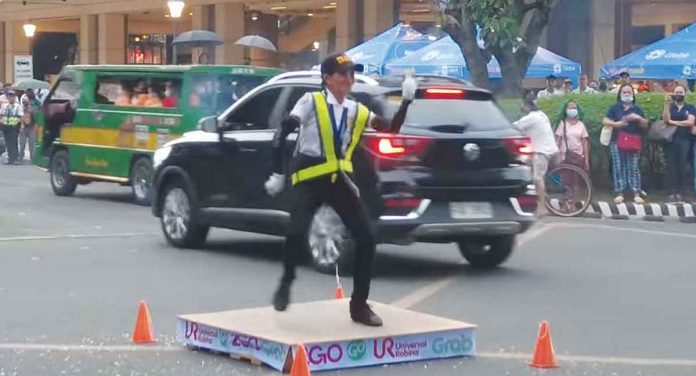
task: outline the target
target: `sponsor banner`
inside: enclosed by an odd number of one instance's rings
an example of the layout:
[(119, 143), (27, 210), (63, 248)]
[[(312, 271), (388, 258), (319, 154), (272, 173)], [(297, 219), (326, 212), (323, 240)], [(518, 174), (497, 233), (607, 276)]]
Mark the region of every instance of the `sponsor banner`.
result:
[(314, 344), (307, 344), (306, 348), (310, 370), (316, 371), (349, 368), (433, 359), (466, 356), (473, 356), (475, 352), (475, 329), (465, 329), (452, 331), (414, 335), (390, 337), (339, 342)]
[(177, 341), (183, 344), (230, 354), (245, 355), (251, 356), (277, 370), (282, 371), (285, 363), (288, 350), (288, 346), (278, 343), (236, 333), (192, 322), (182, 319), (178, 319), (177, 324)]

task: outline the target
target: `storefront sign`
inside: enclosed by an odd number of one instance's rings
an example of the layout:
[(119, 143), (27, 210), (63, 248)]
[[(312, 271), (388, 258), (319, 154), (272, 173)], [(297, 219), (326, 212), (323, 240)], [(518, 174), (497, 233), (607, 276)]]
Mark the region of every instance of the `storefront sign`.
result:
[(14, 55), (14, 74), (15, 84), (25, 80), (33, 78), (33, 59), (31, 55)]

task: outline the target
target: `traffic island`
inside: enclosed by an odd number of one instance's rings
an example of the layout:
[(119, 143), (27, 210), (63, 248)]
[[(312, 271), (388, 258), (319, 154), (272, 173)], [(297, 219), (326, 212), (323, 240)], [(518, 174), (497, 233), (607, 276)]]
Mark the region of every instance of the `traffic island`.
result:
[(445, 358), (473, 356), (475, 352), (475, 325), (468, 323), (371, 302), (373, 309), (384, 319), (384, 326), (376, 328), (353, 323), (349, 316), (349, 298), (315, 302), (292, 304), (286, 312), (277, 312), (270, 307), (235, 310), (220, 312), (180, 315), (177, 321), (177, 341), (191, 348), (208, 350), (251, 361), (256, 364), (263, 364), (280, 371), (289, 372), (297, 346), (301, 343), (306, 349), (310, 371), (318, 371), (342, 369)]

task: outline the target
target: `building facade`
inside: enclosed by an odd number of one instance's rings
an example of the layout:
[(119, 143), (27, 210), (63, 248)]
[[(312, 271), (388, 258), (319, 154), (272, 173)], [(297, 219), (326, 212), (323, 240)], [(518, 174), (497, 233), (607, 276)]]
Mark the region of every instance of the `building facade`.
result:
[[(423, 29), (437, 26), (440, 21), (439, 13), (430, 0), (202, 0), (185, 0), (185, 8), (180, 18), (173, 18), (169, 14), (166, 0), (147, 1), (137, 0), (104, 1), (100, 0), (65, 0), (52, 3), (0, 2), (0, 51), (4, 57), (0, 62), (0, 82), (15, 82), (15, 57), (33, 56), (34, 77), (39, 78), (54, 75), (66, 64), (165, 64), (174, 62), (173, 38), (183, 32), (194, 29), (212, 30), (223, 39), (223, 44), (211, 50), (176, 51), (176, 62), (183, 63), (251, 64), (265, 66), (283, 66), (289, 69), (311, 66), (329, 52), (345, 50), (390, 27), (400, 20)], [(696, 21), (696, 0), (559, 0), (542, 45), (555, 52), (582, 63), (585, 71), (594, 77), (603, 63), (650, 42), (671, 34), (683, 26)], [(233, 45), (237, 39), (247, 34), (259, 34), (271, 40), (279, 49), (274, 53)], [(36, 25), (36, 35), (27, 38), (24, 27), (27, 23)]]

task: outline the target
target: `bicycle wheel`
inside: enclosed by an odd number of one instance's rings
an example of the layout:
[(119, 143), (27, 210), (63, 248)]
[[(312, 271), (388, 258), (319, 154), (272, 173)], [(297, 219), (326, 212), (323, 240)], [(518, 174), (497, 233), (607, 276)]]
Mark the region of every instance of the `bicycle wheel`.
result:
[(546, 197), (545, 206), (549, 211), (558, 216), (567, 217), (572, 217), (577, 216), (585, 212), (591, 203), (592, 196), (593, 192), (592, 185), (589, 175), (583, 170), (578, 167), (571, 165), (562, 164), (554, 167), (545, 175)]

